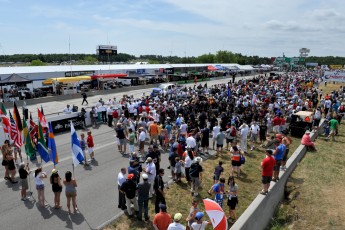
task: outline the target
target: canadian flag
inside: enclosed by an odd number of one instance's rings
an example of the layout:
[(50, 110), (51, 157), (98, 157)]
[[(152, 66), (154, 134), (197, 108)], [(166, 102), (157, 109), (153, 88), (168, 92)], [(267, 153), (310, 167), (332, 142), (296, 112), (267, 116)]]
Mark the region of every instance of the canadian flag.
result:
[(40, 109), (38, 107), (38, 115), (39, 121), (42, 127), (47, 127), (48, 128), (47, 122), (45, 117), (42, 113)]

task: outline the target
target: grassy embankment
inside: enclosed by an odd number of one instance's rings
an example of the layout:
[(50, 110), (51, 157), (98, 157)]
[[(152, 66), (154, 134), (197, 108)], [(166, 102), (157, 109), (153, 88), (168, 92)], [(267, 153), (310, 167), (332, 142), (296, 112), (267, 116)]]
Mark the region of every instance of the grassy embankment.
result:
[[(308, 152), (297, 168), (291, 176), (287, 185), (287, 199), (281, 203), (276, 215), (269, 228), (273, 230), (290, 229), (345, 229), (345, 195), (344, 197), (345, 185), (343, 182), (345, 173), (345, 160), (344, 156), (345, 150), (345, 127), (343, 121), (339, 128), (339, 134), (336, 138), (335, 142), (327, 140), (324, 135), (319, 136), (316, 142), (317, 152)], [(325, 95), (333, 90), (338, 90), (341, 84), (328, 84), (328, 86), (320, 85)]]

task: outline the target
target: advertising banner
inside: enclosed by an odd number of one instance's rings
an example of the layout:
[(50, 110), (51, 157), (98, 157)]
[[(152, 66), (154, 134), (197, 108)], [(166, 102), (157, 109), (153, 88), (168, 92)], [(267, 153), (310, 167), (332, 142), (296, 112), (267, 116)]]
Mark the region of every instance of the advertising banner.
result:
[(329, 65), (331, 69), (343, 69), (343, 66), (341, 65)]
[(51, 121), (52, 127), (53, 129), (53, 133), (65, 132), (70, 131), (70, 121), (72, 121), (75, 128), (76, 129), (82, 129), (83, 127), (83, 121), (82, 117), (78, 116), (78, 117), (69, 118), (55, 121)]
[(345, 72), (337, 71), (325, 71), (324, 75), (325, 81), (330, 81), (341, 82), (345, 82)]

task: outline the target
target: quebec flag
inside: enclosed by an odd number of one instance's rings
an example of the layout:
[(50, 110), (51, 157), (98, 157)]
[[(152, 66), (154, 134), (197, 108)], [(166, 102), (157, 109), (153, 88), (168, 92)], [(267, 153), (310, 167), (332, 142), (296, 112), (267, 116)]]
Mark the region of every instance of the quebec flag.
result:
[(72, 121), (71, 122), (71, 132), (72, 156), (74, 166), (76, 166), (80, 164), (81, 162), (85, 160), (83, 156), (83, 152), (80, 145), (80, 142), (77, 135), (74, 127)]

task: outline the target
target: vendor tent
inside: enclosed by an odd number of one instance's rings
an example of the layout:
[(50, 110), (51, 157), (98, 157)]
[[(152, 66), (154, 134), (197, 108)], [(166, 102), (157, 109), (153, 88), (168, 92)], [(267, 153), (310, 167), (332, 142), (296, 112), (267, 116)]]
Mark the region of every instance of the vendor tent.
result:
[(16, 74), (13, 74), (11, 75), (7, 78), (3, 80), (0, 81), (0, 86), (11, 85), (22, 85), (30, 83), (32, 83), (32, 80), (27, 79)]
[(219, 70), (215, 67), (211, 65), (208, 65), (207, 68), (208, 71), (216, 71)]

